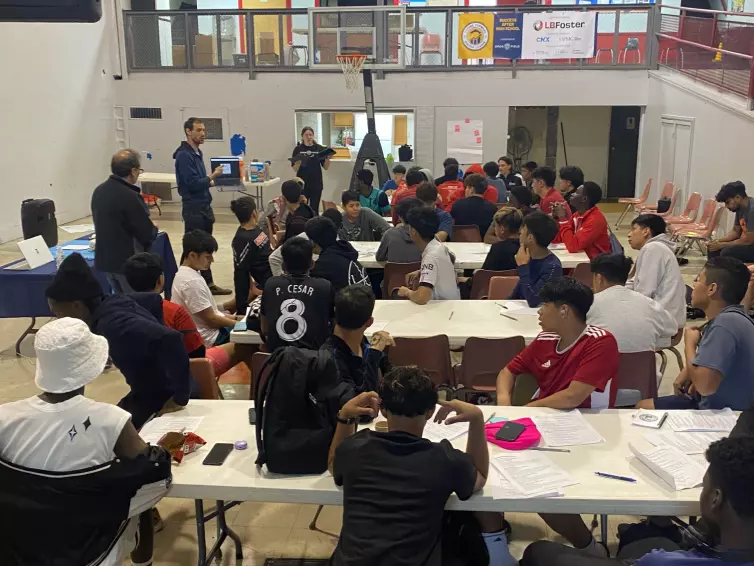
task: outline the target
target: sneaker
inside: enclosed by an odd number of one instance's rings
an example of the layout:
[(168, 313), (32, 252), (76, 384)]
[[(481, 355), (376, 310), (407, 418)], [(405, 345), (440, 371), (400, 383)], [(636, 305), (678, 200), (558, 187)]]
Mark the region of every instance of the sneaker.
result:
[(164, 523), (157, 508), (152, 508), (152, 518), (153, 522), (154, 532), (157, 533), (161, 532), (164, 528)]
[(215, 284), (214, 283), (208, 286), (210, 290), (213, 295), (230, 295), (232, 294), (232, 290), (219, 287)]
[(586, 547), (582, 549), (578, 549), (583, 553), (592, 556), (600, 558), (609, 558), (610, 556), (609, 550), (605, 544), (601, 542), (599, 542), (593, 537), (591, 543)]

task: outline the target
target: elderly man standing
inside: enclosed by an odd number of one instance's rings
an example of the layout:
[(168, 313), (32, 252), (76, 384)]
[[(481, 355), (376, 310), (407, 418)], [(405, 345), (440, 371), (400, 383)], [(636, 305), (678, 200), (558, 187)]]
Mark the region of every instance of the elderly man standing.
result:
[(94, 190), (91, 202), (91, 207), (96, 234), (95, 267), (105, 273), (114, 291), (118, 293), (130, 292), (131, 290), (123, 274), (123, 267), (127, 259), (138, 252), (148, 251), (157, 233), (157, 229), (150, 219), (148, 210), (140, 194), (140, 189), (136, 183), (141, 172), (139, 154), (130, 149), (126, 149), (117, 152), (111, 159), (111, 176)]

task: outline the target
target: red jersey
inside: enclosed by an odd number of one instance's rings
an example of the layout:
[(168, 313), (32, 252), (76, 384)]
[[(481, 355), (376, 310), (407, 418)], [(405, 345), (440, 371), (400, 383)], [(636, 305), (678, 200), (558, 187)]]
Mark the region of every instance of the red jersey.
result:
[[(552, 214), (552, 204), (555, 202), (561, 202), (565, 203), (565, 200), (559, 191), (553, 188), (552, 187), (540, 200), (539, 207), (541, 211), (547, 214)], [(566, 211), (570, 213), (570, 210), (568, 206), (565, 206)]]
[(449, 211), (455, 201), (465, 196), (465, 190), (462, 181), (448, 181), (441, 184), (437, 187), (438, 195), (441, 200), (441, 206), (444, 210)]
[(614, 407), (617, 390), (617, 379), (619, 364), (619, 355), (616, 339), (607, 331), (589, 324), (577, 341), (564, 351), (558, 351), (560, 336), (556, 334), (543, 332), (508, 364), (507, 368), (515, 375), (527, 373), (535, 377), (539, 386), (538, 398), (543, 399), (568, 388), (571, 381), (578, 381), (595, 387), (595, 391), (581, 404), (579, 408), (599, 408)]
[(167, 327), (176, 330), (182, 334), (185, 348), (189, 354), (204, 345), (203, 339), (199, 333), (196, 326), (188, 312), (184, 307), (167, 300), (163, 299), (163, 310), (164, 322)]
[(396, 226), (401, 222), (397, 213), (397, 204), (402, 200), (406, 198), (415, 198), (418, 185), (419, 184), (408, 187), (402, 183), (392, 196), (391, 204), (392, 210), (392, 217), (393, 225)]
[(560, 221), (559, 239), (563, 242), (570, 253), (584, 251), (590, 260), (602, 253), (610, 253), (612, 249), (610, 242), (608, 225), (604, 214), (595, 206), (588, 210), (582, 215), (576, 213), (569, 219)]

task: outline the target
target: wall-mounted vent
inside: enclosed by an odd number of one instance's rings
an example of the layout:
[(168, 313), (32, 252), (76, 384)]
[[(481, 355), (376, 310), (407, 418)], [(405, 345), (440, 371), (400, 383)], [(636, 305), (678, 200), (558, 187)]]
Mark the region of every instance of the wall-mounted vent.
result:
[(219, 141), (223, 140), (223, 124), (221, 118), (203, 118), (199, 117), (198, 120), (202, 122), (205, 126), (206, 132), (206, 141)]
[(130, 107), (130, 119), (145, 119), (162, 120), (162, 108), (137, 107)]

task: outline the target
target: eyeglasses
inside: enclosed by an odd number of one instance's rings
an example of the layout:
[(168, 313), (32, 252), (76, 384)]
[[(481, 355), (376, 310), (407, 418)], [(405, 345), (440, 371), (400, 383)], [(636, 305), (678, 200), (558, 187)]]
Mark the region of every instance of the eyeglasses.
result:
[(141, 168), (138, 168), (138, 170), (140, 174), (145, 172), (145, 170)]

